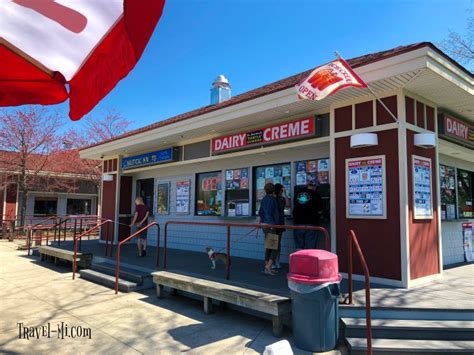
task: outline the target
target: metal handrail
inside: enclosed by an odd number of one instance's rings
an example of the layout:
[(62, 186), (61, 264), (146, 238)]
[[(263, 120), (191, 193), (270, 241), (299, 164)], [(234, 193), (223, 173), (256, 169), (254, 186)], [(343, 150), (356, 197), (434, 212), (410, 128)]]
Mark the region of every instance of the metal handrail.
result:
[[(322, 232), (325, 238), (325, 244), (326, 250), (330, 251), (330, 237), (328, 232), (325, 228), (317, 226), (279, 225), (263, 224), (264, 223), (258, 224), (230, 223), (213, 222), (195, 221), (169, 221), (165, 223), (164, 230), (164, 264), (163, 268), (167, 269), (167, 243), (168, 225), (172, 224), (193, 225), (200, 225), (217, 226), (226, 227), (227, 237), (226, 248), (228, 257), (230, 260), (231, 227), (250, 228), (258, 229), (267, 228), (298, 230), (309, 230)], [(230, 265), (226, 264), (226, 279), (230, 279)], [(158, 261), (157, 257), (157, 267), (159, 267)], [(157, 247), (157, 252), (160, 250)]]
[[(77, 241), (83, 237), (87, 235), (101, 227), (103, 225), (107, 223), (114, 222), (111, 220), (106, 220), (102, 222), (84, 232), (79, 235), (74, 237), (74, 246), (73, 267), (73, 274), (72, 278), (74, 281), (76, 272), (77, 264), (77, 249), (78, 245)], [(107, 236), (107, 241), (108, 239), (108, 234)]]
[[(117, 246), (116, 258), (116, 262), (115, 285), (115, 294), (118, 294), (119, 279), (120, 267), (120, 256), (121, 246), (132, 239), (136, 237), (141, 233), (146, 230), (147, 230), (153, 226), (157, 226), (157, 258), (159, 258), (160, 233), (160, 227), (158, 223), (157, 222), (153, 222), (139, 230), (134, 233), (128, 237), (119, 242)], [(158, 260), (157, 263), (159, 263)]]
[(354, 244), (360, 260), (364, 273), (365, 281), (366, 319), (367, 341), (367, 354), (372, 355), (372, 338), (371, 315), (370, 290), (370, 277), (368, 267), (366, 261), (359, 244), (355, 232), (350, 229), (348, 237), (348, 278), (349, 304), (352, 304), (353, 300), (353, 291), (352, 278), (353, 270), (352, 249), (352, 245)]

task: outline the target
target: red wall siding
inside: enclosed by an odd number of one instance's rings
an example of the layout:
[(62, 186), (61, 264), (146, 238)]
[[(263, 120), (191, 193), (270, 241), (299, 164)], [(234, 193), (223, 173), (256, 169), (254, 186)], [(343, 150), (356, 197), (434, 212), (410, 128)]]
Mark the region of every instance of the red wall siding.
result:
[[(120, 193), (119, 210), (119, 214), (132, 214), (131, 204), (132, 206), (132, 188), (133, 178), (130, 176), (121, 176), (120, 183)], [(127, 225), (131, 223), (131, 217), (120, 217), (119, 220), (120, 223), (119, 228), (119, 240), (122, 240), (127, 237), (131, 234), (130, 227)]]
[[(349, 229), (354, 229), (356, 233), (363, 252), (367, 261), (371, 276), (380, 277), (397, 280), (401, 280), (400, 227), (399, 198), (398, 139), (397, 129), (378, 132), (379, 146), (368, 148), (350, 149), (350, 137), (337, 138), (335, 144), (336, 149), (335, 153), (336, 201), (337, 251), (340, 262), (341, 270), (347, 271), (347, 236)], [(364, 157), (374, 155), (386, 155), (387, 213), (387, 219), (346, 219), (346, 195), (345, 162), (346, 158)], [(355, 272), (359, 274), (363, 273), (359, 263), (355, 257), (354, 268)]]
[(436, 125), (434, 114), (434, 108), (427, 105), (426, 106), (426, 116), (427, 126), (426, 128), (431, 131), (435, 132), (435, 123)]
[(4, 219), (3, 206), (4, 208), (4, 191), (5, 191), (4, 189), (0, 189), (0, 215), (2, 218), (0, 219)]
[(5, 209), (4, 213), (7, 218), (16, 218), (17, 193), (17, 185), (15, 184), (8, 184), (6, 188), (6, 192)]
[(424, 113), (424, 104), (420, 102), (417, 101), (416, 104), (417, 122), (417, 126), (423, 128), (425, 128)]
[[(410, 258), (410, 279), (414, 279), (438, 273), (440, 268), (439, 261), (438, 228), (437, 204), (436, 163), (436, 153), (435, 149), (425, 149), (414, 146), (414, 132), (407, 130), (407, 141), (408, 183), (408, 206), (409, 214), (408, 218), (409, 230)], [(419, 220), (413, 219), (413, 195), (412, 154), (432, 159), (432, 185), (433, 207), (433, 219)]]
[(336, 109), (335, 110), (335, 132), (347, 131), (352, 129), (352, 106), (347, 106)]
[[(102, 217), (107, 219), (115, 220), (116, 204), (116, 188), (117, 178), (116, 174), (113, 174), (113, 181), (103, 181), (102, 204)], [(108, 228), (109, 238), (113, 238), (113, 232), (114, 228), (112, 224), (108, 223), (105, 227), (101, 229), (101, 239), (106, 240), (106, 234)]]
[(355, 105), (355, 128), (363, 128), (373, 126), (373, 101), (367, 101), (369, 102), (365, 102), (358, 104)]
[[(387, 124), (392, 123), (396, 122), (395, 121), (392, 117), (382, 105), (377, 101), (376, 109), (377, 119), (377, 125)], [(389, 97), (383, 98), (382, 101), (387, 107), (395, 116), (396, 117), (398, 117), (397, 98), (396, 96), (391, 96)]]
[(415, 124), (414, 104), (414, 100), (412, 98), (405, 96), (405, 101), (406, 119), (407, 123), (414, 124)]

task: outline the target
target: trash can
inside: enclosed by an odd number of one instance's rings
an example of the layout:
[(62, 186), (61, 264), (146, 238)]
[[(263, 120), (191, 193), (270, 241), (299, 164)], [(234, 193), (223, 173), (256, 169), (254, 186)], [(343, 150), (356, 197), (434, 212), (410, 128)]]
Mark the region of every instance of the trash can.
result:
[(294, 343), (300, 349), (313, 352), (322, 352), (334, 349), (338, 338), (339, 325), (338, 308), (338, 301), (340, 294), (340, 282), (342, 278), (338, 271), (338, 258), (336, 254), (324, 250), (312, 249), (310, 250), (301, 250), (290, 255), (290, 271), (288, 275), (288, 285), (290, 289), (292, 304), (292, 320)]

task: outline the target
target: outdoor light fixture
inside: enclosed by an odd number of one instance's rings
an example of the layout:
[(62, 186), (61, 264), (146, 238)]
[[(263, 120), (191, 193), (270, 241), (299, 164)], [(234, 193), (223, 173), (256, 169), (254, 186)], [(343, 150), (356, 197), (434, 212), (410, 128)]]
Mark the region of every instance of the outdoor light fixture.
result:
[(376, 133), (359, 133), (361, 134), (356, 134), (351, 136), (350, 143), (351, 148), (361, 148), (374, 146), (378, 145), (378, 137)]
[(414, 145), (420, 147), (427, 149), (434, 148), (436, 145), (436, 137), (434, 133), (419, 133), (414, 135)]
[(108, 182), (113, 181), (113, 175), (111, 174), (103, 174), (102, 179), (104, 182)]

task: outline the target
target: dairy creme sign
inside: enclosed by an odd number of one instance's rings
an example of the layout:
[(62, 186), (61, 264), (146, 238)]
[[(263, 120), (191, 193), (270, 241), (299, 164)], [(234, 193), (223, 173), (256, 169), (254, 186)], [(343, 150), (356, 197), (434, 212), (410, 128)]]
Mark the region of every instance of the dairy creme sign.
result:
[(442, 137), (455, 142), (474, 149), (474, 127), (468, 123), (452, 116), (447, 114), (443, 114), (439, 120), (439, 135)]
[(315, 121), (314, 117), (307, 117), (297, 120), (279, 124), (262, 128), (248, 132), (244, 132), (222, 137), (214, 138), (212, 141), (212, 153), (215, 154), (230, 151), (249, 148), (255, 146), (265, 145), (267, 144), (299, 139), (316, 135), (315, 134)]

